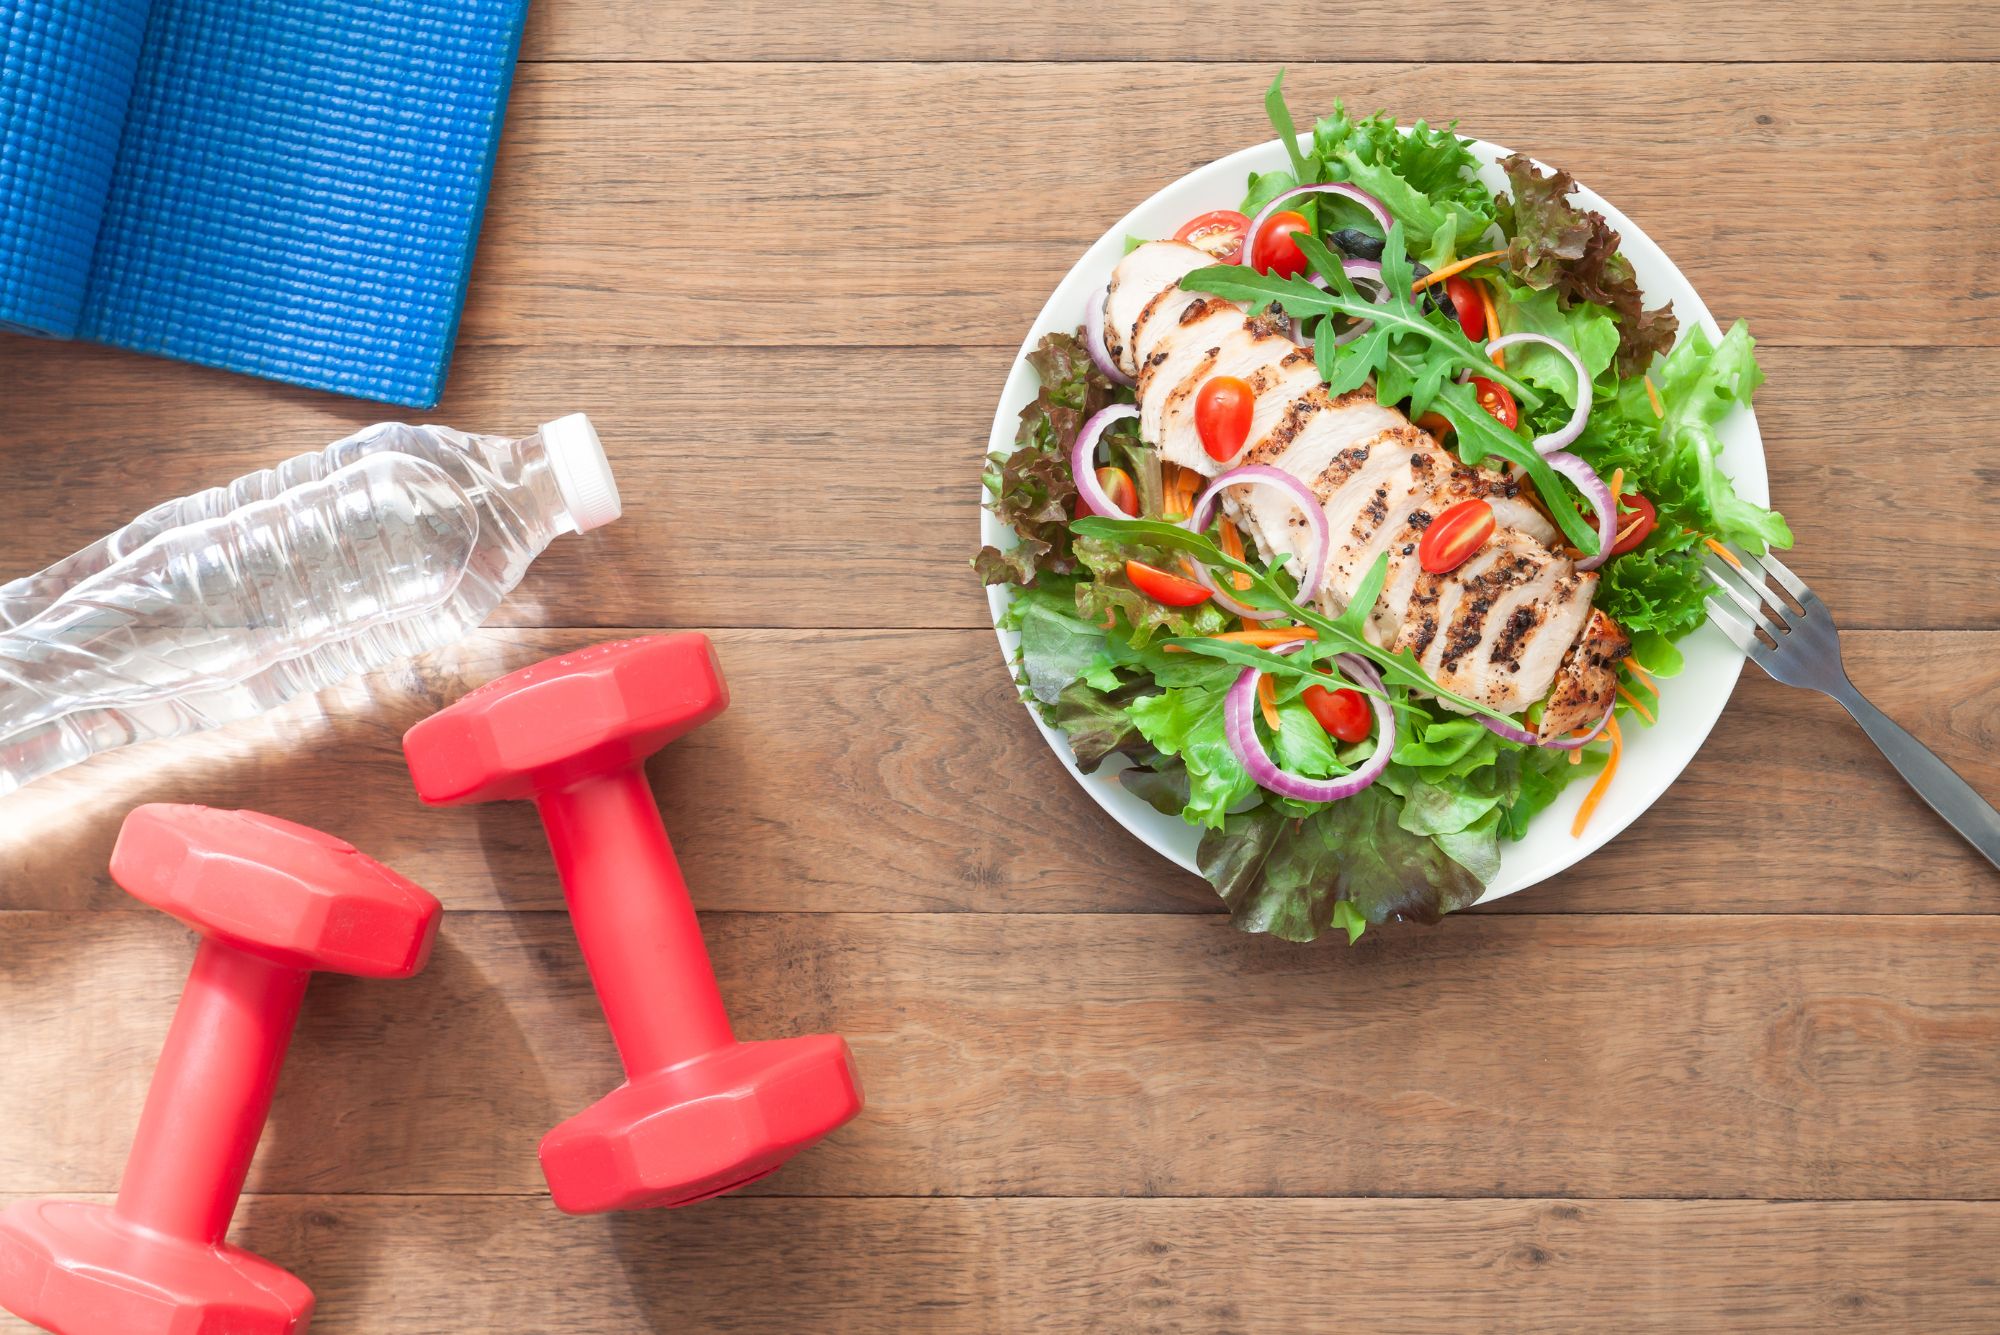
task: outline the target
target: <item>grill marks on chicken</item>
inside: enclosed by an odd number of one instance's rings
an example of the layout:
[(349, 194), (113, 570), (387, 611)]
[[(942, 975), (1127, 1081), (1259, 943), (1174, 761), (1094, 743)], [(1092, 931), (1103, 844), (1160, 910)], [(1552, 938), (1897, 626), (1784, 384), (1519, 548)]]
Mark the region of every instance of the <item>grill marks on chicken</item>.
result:
[[(1550, 696), (1543, 727), (1548, 737), (1594, 723), (1613, 698), (1617, 662), (1630, 646), (1614, 623), (1590, 606), (1597, 580), (1555, 549), (1559, 534), (1507, 475), (1461, 463), (1395, 410), (1375, 403), (1372, 386), (1329, 396), (1310, 355), (1284, 335), (1284, 322), (1248, 314), (1240, 304), (1179, 289), (1184, 274), (1213, 262), (1196, 248), (1177, 242), (1152, 242), (1132, 250), (1113, 275), (1106, 307), (1107, 343), (1138, 380), (1141, 431), (1166, 460), (1209, 476), (1245, 463), (1273, 464), (1305, 482), (1326, 511), (1332, 541), (1319, 601), (1332, 612), (1341, 610), (1382, 553), (1389, 559), (1384, 587), (1366, 631), (1378, 644), (1413, 653), (1443, 687), (1511, 713)], [(1257, 396), (1246, 446), (1232, 461), (1209, 458), (1193, 421), (1193, 404), (1200, 387), (1217, 374), (1248, 380)], [(1489, 543), (1456, 570), (1440, 575), (1422, 571), (1417, 552), (1424, 531), (1446, 508), (1475, 497), (1492, 505), (1498, 526)], [(1266, 488), (1232, 488), (1223, 503), (1274, 560), (1287, 561), (1296, 575), (1309, 530), (1291, 502)]]

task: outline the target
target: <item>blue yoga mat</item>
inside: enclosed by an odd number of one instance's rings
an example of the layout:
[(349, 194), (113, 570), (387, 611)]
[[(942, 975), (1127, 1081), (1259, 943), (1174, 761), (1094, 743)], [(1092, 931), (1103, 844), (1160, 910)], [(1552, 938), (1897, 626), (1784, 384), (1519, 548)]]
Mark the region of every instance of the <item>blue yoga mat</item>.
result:
[(529, 0), (0, 0), (0, 327), (44, 336), (83, 339), (411, 407), (436, 403), (450, 356)]

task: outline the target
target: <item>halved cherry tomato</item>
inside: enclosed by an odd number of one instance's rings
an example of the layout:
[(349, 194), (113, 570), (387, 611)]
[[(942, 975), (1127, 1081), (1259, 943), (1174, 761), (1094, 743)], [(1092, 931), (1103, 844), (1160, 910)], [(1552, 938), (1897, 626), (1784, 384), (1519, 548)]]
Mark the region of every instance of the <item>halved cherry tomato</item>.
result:
[(1505, 387), (1484, 377), (1474, 376), (1471, 380), (1478, 402), (1491, 415), (1511, 430), (1519, 425), (1519, 413), (1515, 399)]
[(1484, 338), (1486, 333), (1484, 308), (1477, 290), (1470, 281), (1461, 275), (1455, 275), (1445, 280), (1446, 293), (1455, 312), (1457, 321), (1466, 337), (1474, 342)]
[(1210, 591), (1195, 581), (1177, 576), (1149, 565), (1133, 560), (1127, 560), (1125, 567), (1126, 576), (1136, 589), (1147, 597), (1166, 606), (1185, 607), (1198, 605), (1210, 597)]
[(1218, 461), (1226, 461), (1234, 457), (1247, 440), (1254, 410), (1254, 391), (1248, 381), (1232, 376), (1218, 376), (1207, 380), (1197, 392), (1194, 413), (1198, 434), (1209, 456)]
[[(1107, 466), (1096, 469), (1096, 475), (1099, 485), (1116, 507), (1129, 516), (1138, 517), (1140, 512), (1135, 483), (1129, 474), (1121, 468)], [(1077, 518), (1087, 517), (1090, 513), (1079, 496), (1076, 508)]]
[(1242, 241), (1250, 220), (1241, 212), (1224, 209), (1202, 214), (1190, 220), (1174, 236), (1175, 240), (1193, 245), (1211, 255), (1220, 264), (1237, 264), (1241, 262)]
[(1630, 526), (1631, 532), (1611, 548), (1610, 556), (1622, 555), (1635, 549), (1645, 541), (1657, 524), (1657, 512), (1653, 504), (1642, 495), (1635, 493), (1626, 493), (1619, 497), (1616, 531), (1623, 532)]
[(1360, 692), (1351, 689), (1331, 690), (1315, 683), (1307, 686), (1301, 694), (1300, 700), (1332, 737), (1347, 743), (1363, 741), (1371, 733), (1373, 712), (1366, 699)]
[(1304, 253), (1293, 239), (1295, 233), (1310, 231), (1310, 225), (1302, 214), (1287, 210), (1274, 214), (1264, 225), (1254, 244), (1251, 265), (1256, 270), (1282, 277), (1293, 277), (1308, 267)]
[(1424, 531), (1417, 553), (1421, 567), (1426, 573), (1441, 574), (1455, 569), (1486, 543), (1496, 528), (1496, 521), (1490, 504), (1483, 498), (1474, 498), (1455, 504), (1436, 517)]

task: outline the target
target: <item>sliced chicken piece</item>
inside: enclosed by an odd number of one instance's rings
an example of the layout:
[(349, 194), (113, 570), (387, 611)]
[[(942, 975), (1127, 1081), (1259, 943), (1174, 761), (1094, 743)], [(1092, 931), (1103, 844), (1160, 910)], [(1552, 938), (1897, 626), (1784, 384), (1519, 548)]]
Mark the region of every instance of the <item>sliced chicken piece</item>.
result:
[(1245, 337), (1243, 310), (1231, 302), (1211, 300), (1189, 306), (1179, 326), (1161, 338), (1143, 361), (1138, 375), (1141, 436), (1159, 447), (1163, 459), (1207, 473), (1216, 471), (1215, 461), (1209, 458), (1196, 439), (1190, 451), (1186, 440), (1172, 441), (1163, 433), (1163, 420), (1174, 391), (1203, 365), (1209, 364), (1227, 340)]
[(1239, 462), (1277, 465), (1311, 485), (1340, 453), (1390, 430), (1408, 425), (1400, 413), (1376, 403), (1372, 389), (1365, 386), (1336, 398), (1329, 397), (1322, 383), (1293, 399), (1267, 434), (1258, 436), (1253, 419), (1252, 443)]
[(1299, 357), (1299, 348), (1287, 337), (1260, 331), (1254, 320), (1226, 333), (1214, 349), (1197, 361), (1187, 375), (1161, 398), (1162, 418), (1156, 440), (1163, 457), (1211, 473), (1236, 465), (1239, 459), (1217, 460), (1208, 454), (1197, 427), (1195, 411), (1199, 391), (1210, 379), (1220, 376), (1237, 377), (1253, 384), (1253, 413), (1258, 384), (1282, 380), (1285, 359)]
[(1188, 308), (1198, 302), (1220, 300), (1204, 294), (1190, 291), (1174, 286), (1163, 290), (1148, 303), (1138, 319), (1136, 331), (1130, 344), (1130, 354), (1135, 367), (1143, 365), (1148, 356), (1158, 348), (1160, 339), (1179, 327)]
[[(1552, 553), (1527, 535), (1514, 530), (1498, 530), (1480, 555), (1488, 557), (1474, 574), (1462, 574), (1472, 562), (1447, 575), (1421, 577), (1446, 581), (1447, 595), (1438, 601), (1436, 628), (1419, 657), (1442, 686), (1504, 712), (1516, 712), (1544, 695), (1566, 646), (1574, 640), (1588, 613), (1595, 577), (1578, 573), (1567, 559)], [(1458, 598), (1451, 600), (1447, 590), (1456, 583)]]
[(1139, 360), (1133, 345), (1140, 316), (1157, 296), (1175, 287), (1185, 274), (1216, 263), (1211, 256), (1188, 243), (1168, 240), (1144, 243), (1125, 256), (1114, 270), (1108, 288), (1105, 316), (1105, 337), (1108, 350), (1116, 364), (1129, 375), (1137, 375)]
[(1557, 671), (1537, 735), (1544, 740), (1560, 737), (1578, 729), (1593, 727), (1611, 706), (1617, 688), (1617, 664), (1628, 654), (1632, 643), (1619, 626), (1600, 610), (1592, 608), (1581, 635), (1575, 640)]

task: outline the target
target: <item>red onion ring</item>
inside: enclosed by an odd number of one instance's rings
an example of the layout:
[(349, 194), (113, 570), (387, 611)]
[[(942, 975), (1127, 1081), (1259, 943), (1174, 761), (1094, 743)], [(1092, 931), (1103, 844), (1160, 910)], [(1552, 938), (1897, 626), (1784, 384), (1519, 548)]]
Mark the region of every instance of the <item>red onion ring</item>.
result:
[[(1299, 583), (1296, 600), (1302, 603), (1310, 601), (1320, 584), (1331, 545), (1330, 525), (1322, 505), (1306, 485), (1289, 473), (1270, 465), (1254, 464), (1231, 469), (1214, 478), (1196, 500), (1187, 524), (1191, 532), (1204, 533), (1214, 515), (1225, 487), (1267, 485), (1284, 492), (1304, 514), (1312, 536), (1301, 558), (1305, 572)], [(1281, 614), (1275, 611), (1251, 609), (1252, 618), (1266, 621)], [(1203, 568), (1196, 562), (1197, 572)]]
[(1533, 443), (1535, 450), (1546, 456), (1566, 447), (1577, 439), (1583, 430), (1592, 407), (1592, 385), (1586, 369), (1577, 354), (1570, 348), (1556, 339), (1532, 332), (1519, 332), (1491, 339), (1485, 347), (1489, 355), (1519, 344), (1530, 343), (1548, 346), (1556, 351), (1570, 364), (1577, 378), (1577, 402), (1568, 421), (1562, 428), (1536, 437)]
[(1565, 750), (1576, 750), (1596, 739), (1609, 723), (1614, 707), (1608, 707), (1604, 715), (1588, 734), (1581, 737), (1542, 739), (1535, 734), (1508, 723), (1482, 715), (1478, 721), (1504, 739), (1525, 745)]
[[(1608, 559), (1616, 538), (1616, 507), (1609, 487), (1591, 466), (1578, 456), (1558, 449), (1543, 456), (1551, 468), (1575, 484), (1596, 512), (1599, 541), (1598, 551), (1577, 561), (1576, 568), (1581, 571), (1595, 570)], [(1551, 504), (1556, 503), (1554, 498), (1549, 498)]]
[(1386, 235), (1392, 225), (1391, 215), (1381, 201), (1369, 193), (1347, 183), (1329, 183), (1298, 186), (1275, 197), (1251, 220), (1244, 233), (1243, 263), (1255, 271), (1255, 243), (1266, 221), (1288, 200), (1306, 194), (1331, 194), (1350, 199), (1363, 205), (1380, 225)]
[(1108, 283), (1097, 289), (1086, 301), (1084, 316), (1085, 344), (1092, 361), (1099, 371), (1116, 384), (1126, 387), (1135, 387), (1136, 381), (1124, 373), (1110, 354), (1105, 339), (1105, 325)]
[(1131, 518), (1113, 502), (1097, 480), (1095, 462), (1096, 447), (1105, 430), (1115, 422), (1139, 416), (1139, 409), (1135, 405), (1122, 404), (1106, 407), (1090, 417), (1080, 430), (1070, 456), (1071, 467), (1080, 498), (1087, 509), (1096, 515), (1115, 518)]
[[(1349, 797), (1371, 785), (1388, 766), (1396, 742), (1395, 714), (1382, 694), (1382, 681), (1372, 664), (1354, 654), (1341, 654), (1335, 660), (1345, 675), (1377, 694), (1367, 696), (1375, 716), (1378, 739), (1375, 750), (1361, 766), (1349, 774), (1332, 779), (1314, 779), (1282, 769), (1270, 757), (1255, 731), (1255, 695), (1261, 671), (1246, 667), (1225, 697), (1225, 732), (1230, 747), (1257, 785), (1282, 796), (1308, 802), (1333, 802)], [(1278, 647), (1274, 652), (1285, 653), (1297, 649), (1304, 640)]]

